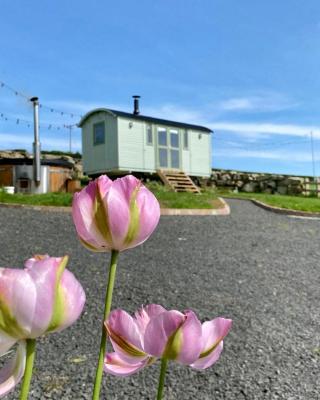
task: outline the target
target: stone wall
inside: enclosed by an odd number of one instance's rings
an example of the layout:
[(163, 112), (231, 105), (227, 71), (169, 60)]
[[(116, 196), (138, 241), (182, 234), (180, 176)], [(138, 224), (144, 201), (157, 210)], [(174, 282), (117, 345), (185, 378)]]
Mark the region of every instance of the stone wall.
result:
[(282, 194), (297, 195), (301, 194), (310, 195), (315, 187), (312, 177), (294, 176), (273, 174), (259, 173), (243, 172), (231, 170), (227, 170), (213, 169), (211, 176), (207, 184), (209, 185), (241, 192), (258, 192), (274, 194)]

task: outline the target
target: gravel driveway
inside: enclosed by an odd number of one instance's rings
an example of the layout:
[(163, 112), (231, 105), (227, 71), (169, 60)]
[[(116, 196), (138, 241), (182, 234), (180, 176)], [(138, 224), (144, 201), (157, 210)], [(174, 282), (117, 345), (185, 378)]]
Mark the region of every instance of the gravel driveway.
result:
[[(168, 308), (184, 309), (191, 308), (203, 319), (220, 315), (234, 319), (233, 329), (225, 340), (225, 349), (219, 362), (212, 368), (202, 372), (170, 363), (166, 381), (165, 399), (256, 400), (260, 399), (313, 400), (320, 399), (320, 318), (319, 314), (320, 275), (319, 258), (320, 220), (302, 220), (269, 213), (245, 201), (229, 200), (232, 215), (224, 217), (163, 217), (155, 234), (143, 245), (120, 255), (113, 307), (120, 307), (132, 312), (142, 304), (157, 302)], [(74, 326), (59, 334), (54, 334), (38, 340), (36, 366), (30, 399), (90, 399), (98, 348), (102, 310), (109, 255), (91, 253), (81, 246), (76, 237), (70, 215), (66, 213), (0, 208), (0, 220), (1, 266), (21, 266), (23, 260), (34, 254), (70, 255), (69, 267), (81, 281), (87, 293), (87, 303), (83, 316)], [(154, 399), (159, 370), (158, 363), (129, 378), (104, 377), (101, 399)], [(18, 390), (6, 398), (18, 399)]]

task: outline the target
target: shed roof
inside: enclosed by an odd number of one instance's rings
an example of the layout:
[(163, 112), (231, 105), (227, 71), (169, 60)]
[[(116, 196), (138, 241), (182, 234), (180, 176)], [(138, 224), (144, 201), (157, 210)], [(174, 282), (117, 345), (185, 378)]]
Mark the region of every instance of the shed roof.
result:
[[(33, 158), (0, 158), (0, 165), (33, 165)], [(64, 167), (69, 168), (69, 169), (73, 168), (73, 164), (70, 162), (66, 160), (60, 159), (41, 159), (41, 165), (51, 166)]]
[(110, 114), (116, 116), (127, 118), (134, 120), (144, 121), (161, 125), (166, 125), (173, 126), (181, 128), (198, 130), (210, 133), (213, 131), (208, 128), (203, 126), (185, 123), (174, 121), (146, 116), (138, 114), (138, 115), (131, 113), (104, 108), (98, 108), (89, 112), (83, 116), (78, 125), (80, 128), (88, 118), (94, 114), (100, 112), (105, 112)]

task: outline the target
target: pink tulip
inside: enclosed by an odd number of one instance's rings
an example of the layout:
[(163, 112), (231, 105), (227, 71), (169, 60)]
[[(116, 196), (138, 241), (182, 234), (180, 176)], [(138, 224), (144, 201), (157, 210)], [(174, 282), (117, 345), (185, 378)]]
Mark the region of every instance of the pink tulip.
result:
[(160, 209), (159, 204), (154, 195), (133, 176), (129, 175), (112, 181), (105, 174), (90, 183), (80, 192), (74, 195), (72, 207), (72, 213), (75, 226), (80, 240), (84, 246), (91, 250), (101, 252), (114, 250), (121, 251), (134, 247), (144, 242), (152, 234), (158, 223), (160, 215)]
[(65, 269), (68, 260), (67, 256), (60, 258), (55, 258), (47, 256), (37, 256), (25, 262), (25, 269), (0, 268), (0, 356), (5, 354), (17, 342), (18, 348), (15, 357), (6, 364), (0, 371), (0, 398), (9, 392), (20, 380), (24, 373), (26, 358), (26, 339), (34, 339), (46, 333), (60, 331), (74, 323), (81, 313), (85, 302), (85, 294), (83, 289), (72, 273)]
[(105, 371), (111, 374), (121, 376), (128, 376), (151, 364), (158, 358), (173, 360), (197, 369), (205, 369), (211, 366), (218, 360), (223, 348), (223, 340), (231, 328), (232, 323), (231, 319), (217, 318), (201, 324), (193, 311), (189, 310), (183, 313), (174, 310), (168, 311), (159, 305), (152, 304), (136, 312), (134, 318), (121, 309), (111, 312), (105, 324), (108, 333), (113, 346), (114, 352), (106, 355), (105, 362)]

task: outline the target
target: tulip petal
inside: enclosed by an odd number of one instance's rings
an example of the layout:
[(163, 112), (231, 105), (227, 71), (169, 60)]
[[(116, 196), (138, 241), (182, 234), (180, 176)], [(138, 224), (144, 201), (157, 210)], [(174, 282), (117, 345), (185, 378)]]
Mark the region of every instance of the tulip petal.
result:
[(141, 185), (141, 187), (137, 194), (137, 198), (136, 200), (139, 211), (140, 219), (140, 228), (139, 232), (137, 236), (133, 241), (130, 247), (133, 247), (143, 243), (145, 241), (146, 241), (155, 229), (158, 224), (160, 217), (160, 208), (159, 203), (155, 196), (145, 186)]
[(222, 341), (217, 344), (217, 345), (213, 351), (211, 352), (206, 356), (202, 358), (200, 358), (190, 365), (192, 368), (197, 369), (204, 369), (208, 368), (217, 362), (222, 352), (223, 348), (223, 341)]
[[(144, 337), (144, 348), (145, 352), (153, 356), (158, 357), (162, 357), (167, 345), (170, 338), (177, 332), (180, 327), (185, 321), (186, 318), (184, 314), (174, 310), (170, 310), (162, 313), (152, 318), (147, 326)], [(178, 336), (172, 345), (172, 353), (178, 353), (180, 349), (181, 344)]]
[(63, 258), (57, 258), (46, 256), (37, 256), (26, 261), (25, 265), (27, 274), (32, 280), (36, 289), (36, 300), (35, 311), (33, 315), (32, 326), (32, 334), (30, 337), (35, 338), (46, 332), (52, 318), (54, 305), (56, 281), (57, 279), (56, 273)]
[(26, 262), (28, 275), (32, 278), (37, 292), (37, 298), (35, 310), (32, 323), (32, 333), (29, 337), (35, 338), (46, 332), (60, 331), (70, 325), (77, 319), (81, 312), (84, 304), (85, 298), (84, 292), (80, 284), (70, 271), (64, 270), (68, 261), (68, 257), (51, 257), (47, 256), (41, 257), (37, 256), (37, 258), (31, 259)]
[(147, 354), (143, 351), (142, 340), (142, 335), (138, 325), (134, 319), (129, 314), (122, 310), (118, 309), (111, 312), (105, 324), (106, 328), (114, 349), (126, 362), (133, 364), (146, 358)]
[(51, 319), (46, 332), (60, 331), (71, 325), (78, 318), (82, 311), (85, 301), (85, 294), (81, 285), (70, 271), (64, 270), (68, 261), (68, 256), (56, 259), (60, 263), (55, 267), (54, 292), (54, 299)]
[(133, 364), (128, 363), (124, 360), (116, 353), (110, 353), (105, 356), (104, 371), (112, 375), (125, 377), (133, 374), (139, 371), (144, 367), (149, 365), (156, 360), (150, 357), (140, 362)]
[[(135, 204), (136, 191), (140, 185), (140, 181), (132, 175), (128, 175), (124, 177), (116, 179), (111, 186), (107, 196), (107, 202), (109, 221), (115, 250), (123, 250), (124, 248), (128, 248), (129, 242), (133, 240), (137, 235), (139, 227), (139, 215), (137, 216), (138, 211)], [(129, 241), (128, 233), (129, 233), (130, 239)]]
[(30, 276), (25, 270), (5, 268), (0, 268), (0, 330), (17, 339), (25, 337), (31, 332), (32, 328), (36, 305), (36, 288)]
[(215, 363), (218, 360), (223, 348), (223, 340), (230, 330), (232, 325), (232, 320), (219, 317), (212, 320), (206, 322), (202, 324), (202, 334), (203, 346), (198, 360), (190, 366), (197, 369), (204, 369), (209, 367)]
[[(189, 310), (185, 312), (186, 318), (185, 322), (181, 326), (174, 336), (171, 339), (171, 344), (168, 342), (167, 352), (179, 362), (183, 364), (188, 365), (192, 363), (197, 360), (200, 354), (202, 347), (202, 335), (201, 324), (199, 320), (193, 311)], [(179, 340), (176, 345), (178, 350), (177, 354), (175, 354), (175, 346), (174, 344), (175, 340)], [(173, 345), (173, 354), (172, 354), (172, 343)]]
[(2, 331), (0, 331), (0, 355), (2, 355), (5, 353), (16, 343), (17, 339), (12, 337), (8, 335)]
[[(106, 211), (104, 207), (103, 200), (108, 187), (112, 186), (112, 182), (108, 177), (104, 176), (99, 178), (100, 186), (100, 190), (98, 190), (98, 185), (97, 181), (90, 182), (89, 185), (80, 192), (74, 194), (72, 206), (72, 212), (73, 220), (80, 240), (88, 249), (95, 251), (108, 251), (112, 249), (111, 245), (102, 234), (102, 233), (99, 229), (103, 223), (102, 230), (107, 232), (107, 236), (110, 240), (109, 226), (106, 226), (105, 215)], [(97, 201), (97, 196), (99, 197), (99, 201)]]
[(69, 270), (65, 270), (61, 278), (59, 295), (61, 304), (63, 308), (62, 313), (60, 310), (61, 318), (56, 324), (56, 328), (53, 330), (56, 332), (60, 331), (70, 326), (77, 320), (81, 313), (83, 309), (85, 302), (86, 298), (84, 290), (79, 282)]
[(144, 333), (148, 324), (149, 324), (150, 320), (151, 319), (160, 314), (168, 310), (165, 309), (165, 308), (160, 305), (156, 304), (151, 304), (144, 307), (135, 312), (135, 318), (136, 322), (138, 325), (141, 332)]
[(26, 342), (23, 340), (19, 341), (17, 350), (15, 356), (11, 359), (4, 365), (0, 371), (0, 397), (2, 397), (12, 390), (20, 381), (24, 374), (26, 358)]

